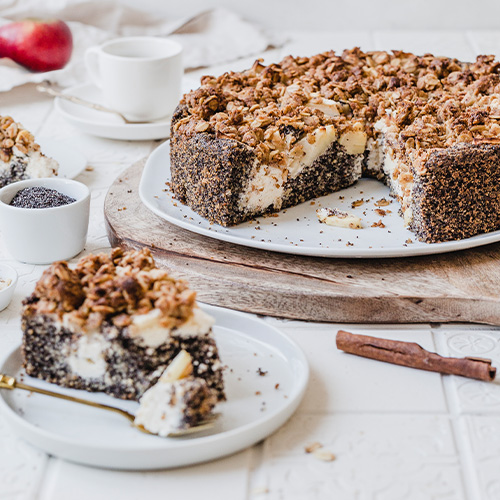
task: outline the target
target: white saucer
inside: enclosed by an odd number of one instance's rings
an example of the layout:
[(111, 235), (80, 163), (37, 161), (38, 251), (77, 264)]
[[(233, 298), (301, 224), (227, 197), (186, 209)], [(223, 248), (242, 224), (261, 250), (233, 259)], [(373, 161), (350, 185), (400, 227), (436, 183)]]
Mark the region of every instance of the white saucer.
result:
[[(120, 140), (154, 140), (168, 138), (170, 131), (170, 117), (149, 123), (139, 124), (126, 124), (115, 114), (98, 111), (60, 98), (55, 98), (55, 106), (58, 111), (67, 121), (80, 130), (89, 134), (101, 137)], [(94, 103), (105, 105), (100, 89), (90, 82), (68, 88), (63, 92)], [(183, 79), (182, 92), (184, 93), (198, 86), (198, 82), (192, 79)]]
[[(222, 362), (229, 367), (224, 374), (227, 402), (216, 406), (221, 415), (214, 429), (180, 438), (162, 438), (145, 434), (132, 427), (126, 419), (116, 414), (20, 390), (14, 391), (0, 390), (0, 410), (15, 432), (23, 439), (50, 454), (72, 461), (94, 466), (134, 470), (141, 470), (176, 467), (212, 460), (244, 449), (263, 439), (284, 424), (297, 408), (306, 389), (309, 373), (307, 361), (300, 348), (283, 333), (264, 322), (245, 314), (211, 306), (202, 305), (203, 309), (216, 318), (215, 334)], [(20, 348), (15, 348), (0, 365), (0, 372), (21, 378), (25, 383), (135, 411), (138, 406), (136, 402), (118, 400), (102, 394), (66, 389), (22, 375)]]
[(74, 141), (71, 139), (56, 139), (48, 137), (47, 138), (41, 137), (43, 138), (37, 138), (36, 142), (40, 145), (43, 154), (56, 160), (59, 164), (58, 178), (59, 177), (71, 179), (79, 175), (85, 168), (87, 164), (87, 160), (83, 153), (78, 148)]

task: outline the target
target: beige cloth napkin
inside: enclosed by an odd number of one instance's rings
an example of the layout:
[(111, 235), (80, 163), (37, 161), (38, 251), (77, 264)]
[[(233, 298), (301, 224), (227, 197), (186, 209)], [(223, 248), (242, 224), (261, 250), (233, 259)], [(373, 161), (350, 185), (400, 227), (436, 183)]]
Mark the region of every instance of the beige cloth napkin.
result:
[(114, 2), (89, 0), (22, 0), (0, 0), (0, 24), (29, 17), (50, 18), (58, 18), (67, 22), (73, 34), (74, 48), (71, 60), (66, 67), (61, 70), (43, 73), (32, 73), (6, 59), (0, 59), (0, 91), (6, 91), (22, 84), (47, 80), (66, 87), (85, 82), (89, 80), (83, 60), (84, 51), (89, 47), (120, 36), (143, 35), (168, 36), (180, 42), (184, 48), (184, 65), (186, 69), (209, 66), (226, 62), (261, 52), (276, 41), (262, 29), (244, 20), (233, 12), (219, 8), (197, 13), (185, 19), (170, 19), (152, 15)]

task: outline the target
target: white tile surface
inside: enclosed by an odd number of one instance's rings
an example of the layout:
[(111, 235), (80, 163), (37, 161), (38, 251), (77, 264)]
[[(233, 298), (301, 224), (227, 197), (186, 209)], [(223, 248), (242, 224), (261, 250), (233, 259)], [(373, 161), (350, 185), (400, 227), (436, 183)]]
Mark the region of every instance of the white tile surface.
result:
[(47, 456), (42, 452), (37, 450), (24, 442), (13, 434), (0, 415), (0, 497), (3, 500), (28, 500), (35, 499), (43, 481), (44, 473), (47, 461)]
[[(446, 417), (405, 415), (379, 415), (368, 414), (345, 414), (325, 417), (300, 415), (267, 440), (264, 449), (263, 466), (266, 472), (268, 499), (327, 499), (338, 498), (343, 500), (408, 499), (465, 499), (459, 462), (449, 421)], [(312, 454), (305, 453), (304, 447), (314, 442), (320, 442), (325, 449), (336, 455), (336, 460), (324, 463)]]
[(485, 500), (495, 500), (500, 498), (500, 477), (498, 472), (500, 469), (500, 421), (497, 416), (476, 416), (472, 417), (468, 417), (466, 423), (470, 438), (470, 442), (481, 498)]
[(208, 499), (214, 491), (218, 500), (242, 500), (246, 498), (249, 452), (245, 451), (230, 457), (206, 464), (166, 471), (130, 472), (96, 469), (58, 460), (53, 463), (50, 471), (52, 478), (40, 493), (39, 500), (102, 500), (107, 499), (156, 500), (174, 499), (187, 500), (199, 500), (201, 495)]
[[(500, 370), (500, 331), (496, 330), (470, 329), (457, 328), (452, 330), (442, 326), (435, 334), (437, 342), (440, 347), (440, 354), (455, 357), (480, 357), (492, 360), (492, 365)], [(496, 380), (490, 383), (454, 376), (450, 376), (450, 397), (454, 399), (458, 413), (483, 413), (500, 412), (500, 382)]]
[[(284, 325), (282, 329), (292, 337), (302, 348), (306, 354), (311, 368), (311, 381), (303, 403), (300, 408), (301, 412), (327, 413), (348, 412), (445, 412), (447, 408), (440, 375), (435, 373), (417, 371), (407, 368), (363, 358), (345, 353), (336, 348), (335, 339), (337, 328), (325, 325), (316, 325), (305, 328), (303, 323), (298, 328)], [(344, 329), (354, 333), (417, 342), (425, 348), (435, 351), (430, 330), (411, 331), (405, 330), (365, 329), (344, 325)]]

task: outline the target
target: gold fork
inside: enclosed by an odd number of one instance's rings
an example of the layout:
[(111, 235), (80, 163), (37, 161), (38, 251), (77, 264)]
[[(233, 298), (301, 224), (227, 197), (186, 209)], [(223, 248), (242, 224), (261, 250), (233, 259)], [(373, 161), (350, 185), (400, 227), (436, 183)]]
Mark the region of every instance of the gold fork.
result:
[[(68, 395), (63, 394), (51, 391), (28, 385), (18, 381), (13, 377), (0, 373), (0, 389), (6, 389), (10, 390), (19, 389), (37, 393), (93, 407), (114, 412), (119, 414), (128, 419), (134, 427), (145, 433), (155, 435), (142, 426), (135, 423), (135, 416), (128, 412), (119, 408)], [(168, 437), (178, 437), (212, 428), (215, 424), (218, 414), (214, 414), (197, 425), (186, 429), (173, 432), (168, 434)]]

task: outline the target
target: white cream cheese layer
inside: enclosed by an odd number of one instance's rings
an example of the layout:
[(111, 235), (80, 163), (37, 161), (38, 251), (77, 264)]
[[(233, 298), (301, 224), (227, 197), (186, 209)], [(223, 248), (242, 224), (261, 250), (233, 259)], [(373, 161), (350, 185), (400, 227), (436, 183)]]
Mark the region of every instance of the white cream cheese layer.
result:
[(161, 325), (160, 320), (160, 311), (155, 309), (148, 313), (139, 315), (132, 316), (132, 325), (128, 327), (129, 334), (143, 346), (155, 348), (167, 342), (171, 336), (182, 337), (191, 337), (208, 333), (215, 322), (214, 318), (209, 315), (200, 309), (195, 307), (191, 316), (186, 322), (176, 329), (168, 328)]
[(298, 151), (297, 156), (292, 156), (291, 160), (288, 166), (288, 178), (292, 179), (298, 176), (304, 168), (311, 166), (317, 158), (324, 154), (327, 150), (337, 139), (337, 133), (336, 128), (332, 125), (326, 125), (328, 126), (318, 128), (314, 133), (314, 141), (311, 145), (306, 137), (297, 142), (292, 151)]
[(393, 177), (394, 171), (398, 167), (398, 163), (394, 156), (393, 152), (391, 148), (387, 148), (384, 156), (383, 167), (383, 171), (387, 176), (390, 183), (391, 191), (399, 197), (403, 196), (402, 187), (397, 183)]
[(13, 157), (7, 162), (0, 161), (0, 170), (6, 170), (10, 169), (12, 161), (19, 160), (26, 163), (25, 175), (29, 178), (44, 178), (53, 176), (57, 174), (58, 168), (59, 166), (57, 161), (51, 158), (45, 156), (38, 151), (30, 151), (27, 155), (21, 152), (14, 146), (13, 151)]
[(367, 162), (366, 167), (368, 171), (372, 173), (376, 173), (381, 172), (383, 168), (384, 158), (384, 151), (383, 142), (381, 138), (377, 139), (369, 138), (367, 142), (366, 148), (368, 152), (367, 158)]
[(340, 137), (338, 141), (339, 143), (345, 150), (349, 155), (359, 155), (365, 152), (367, 141), (367, 135), (362, 124), (356, 123), (351, 130), (345, 131)]
[(136, 413), (135, 420), (135, 425), (141, 425), (152, 433), (157, 434), (163, 437), (184, 427), (184, 416), (187, 408), (184, 397), (189, 386), (190, 379), (183, 379), (172, 382), (163, 382), (159, 381), (145, 392), (140, 401), (140, 405)]
[(404, 171), (410, 171), (406, 164), (397, 160), (391, 148), (386, 148), (383, 165), (383, 172), (387, 175), (392, 193), (396, 195), (400, 201), (403, 211), (403, 217), (405, 225), (409, 225), (412, 221), (413, 217), (412, 210), (409, 203), (413, 186), (412, 182), (409, 190), (403, 190), (402, 186), (397, 177), (395, 178), (393, 174), (396, 169), (397, 168)]
[(285, 182), (298, 176), (304, 168), (310, 167), (317, 158), (325, 153), (332, 143), (337, 140), (337, 132), (333, 125), (317, 128), (314, 134), (314, 142), (311, 144), (306, 137), (297, 142), (289, 156), (286, 167), (261, 165), (256, 162), (248, 185), (240, 197), (240, 208), (253, 211), (261, 211), (271, 207), (279, 209), (281, 205)]
[[(396, 195), (400, 201), (403, 213), (403, 217), (405, 225), (409, 225), (413, 221), (413, 216), (410, 201), (412, 195), (413, 185), (413, 181), (406, 180), (406, 189), (403, 189), (401, 175), (393, 176), (397, 168), (408, 180), (408, 174), (411, 170), (407, 164), (397, 159), (391, 147), (380, 147), (380, 152), (378, 160), (381, 161), (381, 169), (389, 180), (389, 185), (392, 193)], [(390, 134), (391, 130), (384, 119), (381, 119), (375, 123), (374, 129), (383, 135)], [(383, 145), (380, 141), (378, 145)]]
[(262, 210), (268, 207), (272, 206), (278, 210), (281, 206), (281, 200), (283, 193), (283, 188), (286, 178), (286, 172), (278, 166), (260, 165), (256, 160), (253, 172), (251, 174), (251, 179), (246, 189), (240, 196), (240, 207), (249, 209), (253, 211)]
[(88, 378), (92, 379), (105, 377), (107, 363), (104, 358), (105, 352), (109, 346), (109, 342), (105, 340), (102, 334), (96, 333), (90, 334), (82, 334), (72, 346), (70, 351), (67, 355), (67, 363), (73, 372), (83, 378)]
[(58, 165), (57, 161), (51, 158), (42, 155), (38, 150), (34, 152), (30, 152), (28, 156), (23, 158), (27, 158), (27, 162), (26, 173), (30, 178), (41, 178), (50, 177), (56, 174), (58, 170)]

